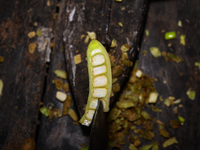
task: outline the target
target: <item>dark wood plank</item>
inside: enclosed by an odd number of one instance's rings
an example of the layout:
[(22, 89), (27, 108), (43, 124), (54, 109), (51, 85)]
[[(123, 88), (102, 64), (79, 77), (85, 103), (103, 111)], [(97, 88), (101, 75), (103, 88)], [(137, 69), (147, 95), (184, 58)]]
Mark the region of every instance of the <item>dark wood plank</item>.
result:
[[(88, 91), (88, 77), (86, 55), (86, 51), (88, 44), (84, 44), (84, 39), (81, 39), (81, 35), (86, 35), (86, 31), (93, 31), (99, 34), (98, 30), (101, 26), (101, 1), (86, 1), (83, 3), (76, 3), (76, 1), (71, 1), (68, 6), (69, 12), (67, 17), (69, 21), (66, 21), (65, 30), (65, 45), (66, 52), (67, 66), (69, 77), (70, 84), (72, 88), (72, 91), (76, 101), (77, 106), (81, 117), (84, 113), (83, 107), (87, 103)], [(144, 22), (146, 10), (147, 2), (146, 0), (140, 0), (132, 1), (131, 0), (121, 3), (112, 2), (112, 6), (111, 16), (110, 31), (110, 35), (117, 40), (120, 46), (126, 43), (130, 44), (131, 48), (128, 53), (131, 61), (133, 61), (136, 55), (138, 46), (142, 31), (142, 26)], [(130, 68), (125, 68), (124, 73), (118, 79), (119, 86), (120, 84), (121, 86), (128, 75)], [(75, 65), (74, 60), (74, 56), (81, 53), (82, 61), (79, 65)], [(122, 51), (119, 48), (114, 55), (118, 63)], [(111, 103), (114, 103), (114, 99), (119, 96), (116, 92), (111, 99)], [(119, 21), (123, 23), (123, 28), (118, 25)], [(121, 7), (125, 7), (125, 11), (119, 11)], [(70, 22), (70, 19), (75, 9), (75, 12), (72, 20)], [(125, 17), (130, 18), (127, 22), (124, 18)], [(109, 52), (112, 53), (112, 51)]]
[[(75, 125), (73, 120), (71, 119), (69, 115), (56, 119), (54, 119), (51, 121), (43, 115), (40, 115), (40, 124), (38, 128), (38, 131), (36, 139), (37, 139), (37, 149), (40, 150), (61, 150), (65, 149), (76, 150), (81, 148), (81, 144), (89, 145), (89, 138), (88, 136), (83, 134), (83, 128), (82, 130), (80, 123), (79, 125)], [(52, 104), (54, 105), (53, 108), (57, 108), (62, 112), (63, 103), (56, 99), (56, 92), (58, 91), (55, 86), (51, 81), (58, 77), (54, 74), (54, 70), (58, 69), (66, 71), (66, 61), (64, 56), (63, 45), (64, 22), (68, 20), (62, 18), (66, 18), (66, 9), (67, 5), (65, 0), (58, 2), (59, 6), (60, 4), (58, 18), (54, 23), (53, 25), (54, 37), (55, 48), (53, 48), (51, 56), (51, 61), (49, 65), (49, 69), (47, 77), (46, 91), (44, 97), (44, 101), (43, 101), (45, 106)], [(73, 101), (72, 107), (77, 113), (77, 109)], [(67, 80), (63, 80), (66, 84)], [(67, 95), (71, 95), (70, 91)]]
[(27, 35), (30, 31), (36, 31), (36, 27), (33, 26), (33, 24), (36, 20), (40, 26), (50, 26), (53, 15), (54, 7), (47, 7), (46, 2), (38, 1), (37, 0), (31, 1), (22, 0), (22, 1), (13, 1), (1, 1), (0, 9), (2, 18), (1, 16), (0, 39), (0, 55), (4, 57), (5, 59), (4, 63), (0, 64), (0, 77), (4, 83), (3, 94), (0, 98), (0, 110), (1, 108), (0, 117), (0, 149), (9, 150), (20, 149), (22, 143), (26, 138), (35, 136), (35, 130), (38, 123), (37, 119), (39, 111), (39, 104), (41, 99), (43, 88), (43, 83), (46, 70), (45, 66), (46, 62), (44, 60), (45, 55), (45, 51), (41, 52), (35, 51), (34, 54), (29, 53), (28, 48), (28, 44), (32, 42), (36, 42), (37, 38), (36, 37), (29, 39)]
[[(182, 108), (178, 108), (178, 114), (174, 116), (172, 109), (176, 106), (166, 107), (160, 100), (157, 104), (158, 107), (164, 111), (161, 113), (152, 113), (153, 117), (154, 116), (165, 123), (171, 137), (175, 136), (180, 143), (165, 149), (200, 149), (199, 138), (200, 138), (199, 123), (199, 115), (200, 111), (199, 109), (200, 101), (199, 103), (200, 93), (199, 95), (200, 87), (200, 69), (194, 66), (194, 62), (200, 62), (200, 53), (199, 49), (200, 43), (199, 44), (200, 34), (199, 21), (200, 20), (196, 19), (200, 17), (199, 9), (200, 7), (200, 2), (196, 0), (189, 1), (183, 0), (179, 0), (175, 1), (150, 1), (148, 16), (145, 29), (149, 29), (149, 37), (144, 36), (142, 43), (141, 50), (139, 58), (139, 68), (145, 73), (158, 80), (155, 85), (160, 96), (161, 96), (165, 99), (169, 96), (173, 96), (177, 99), (181, 98), (181, 103), (183, 106)], [(166, 62), (164, 57), (155, 58), (150, 54), (149, 48), (154, 46), (159, 47), (160, 51), (164, 51), (172, 53), (183, 58), (184, 61), (180, 63), (175, 62), (170, 60)], [(180, 127), (180, 129), (172, 129), (169, 124), (169, 121), (173, 119), (177, 119), (178, 115), (182, 116), (186, 120), (183, 126)], [(164, 38), (164, 33), (160, 32), (163, 30), (168, 31), (177, 31), (177, 38), (173, 40), (167, 41)], [(196, 91), (196, 97), (194, 101), (190, 100), (186, 94), (186, 91), (190, 88)], [(166, 139), (158, 135), (158, 131), (156, 128), (156, 137), (153, 139), (160, 142), (160, 149), (163, 149), (162, 144)], [(180, 44), (180, 35), (182, 34), (186, 35), (186, 45), (184, 46)], [(182, 27), (178, 27), (178, 20), (182, 20)], [(146, 56), (143, 56), (141, 52), (147, 50)], [(168, 47), (168, 43), (172, 43), (172, 47)], [(162, 83), (166, 80), (166, 84)]]

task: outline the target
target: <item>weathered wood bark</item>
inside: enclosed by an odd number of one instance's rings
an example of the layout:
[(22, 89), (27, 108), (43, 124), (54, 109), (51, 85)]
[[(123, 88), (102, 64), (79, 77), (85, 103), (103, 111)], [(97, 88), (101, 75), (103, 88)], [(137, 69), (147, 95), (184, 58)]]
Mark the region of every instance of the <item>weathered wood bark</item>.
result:
[(5, 59), (4, 63), (0, 64), (0, 77), (4, 84), (2, 97), (0, 97), (0, 111), (1, 109), (0, 118), (0, 149), (9, 150), (20, 149), (22, 143), (26, 138), (30, 137), (34, 137), (35, 133), (36, 126), (38, 123), (39, 104), (41, 99), (43, 88), (43, 83), (46, 70), (45, 65), (46, 63), (44, 59), (45, 55), (45, 51), (41, 52), (35, 51), (34, 54), (29, 53), (28, 48), (28, 44), (32, 42), (36, 42), (36, 38), (29, 39), (27, 35), (30, 31), (34, 31), (37, 29), (32, 25), (36, 21), (41, 25), (46, 26), (50, 26), (53, 19), (54, 6), (50, 7), (46, 7), (46, 2), (36, 1), (25, 1), (27, 0), (17, 1), (13, 0), (11, 1), (1, 1), (0, 8), (1, 12), (0, 25), (0, 55), (4, 57)]
[[(199, 138), (200, 140), (200, 133), (199, 129), (200, 125), (199, 118), (200, 111), (199, 107), (200, 103), (200, 93), (199, 95), (200, 87), (200, 69), (194, 66), (194, 62), (200, 62), (200, 53), (199, 49), (200, 45), (199, 41), (200, 37), (200, 26), (198, 18), (200, 17), (199, 11), (200, 5), (200, 1), (192, 0), (193, 1), (181, 0), (175, 1), (154, 1), (150, 3), (145, 29), (149, 30), (149, 37), (144, 36), (142, 43), (139, 59), (139, 68), (145, 73), (158, 80), (155, 84), (157, 90), (160, 96), (161, 96), (165, 99), (169, 96), (173, 96), (177, 99), (181, 99), (182, 108), (178, 107), (178, 114), (174, 115), (172, 110), (176, 105), (169, 107), (165, 106), (162, 101), (157, 103), (158, 108), (162, 109), (163, 113), (152, 113), (153, 116), (165, 123), (171, 137), (176, 137), (179, 143), (165, 149), (181, 149), (185, 150), (190, 149), (200, 149)], [(159, 48), (161, 52), (164, 51), (172, 53), (184, 59), (183, 62), (177, 63), (170, 60), (166, 62), (164, 57), (155, 58), (150, 54), (149, 48), (155, 46)], [(178, 118), (178, 116), (182, 116), (186, 120), (183, 126), (178, 129), (172, 129), (169, 124), (169, 121)], [(176, 31), (177, 39), (166, 41), (164, 37), (165, 32), (162, 33), (162, 30), (169, 31)], [(189, 88), (196, 91), (196, 97), (193, 101), (189, 99), (186, 93)], [(166, 139), (158, 135), (158, 130), (155, 130), (157, 133), (154, 141), (158, 141), (161, 145)], [(180, 35), (186, 35), (186, 45), (184, 46), (180, 44)], [(178, 27), (178, 20), (182, 21), (182, 27)], [(142, 51), (147, 50), (146, 56), (142, 56)], [(167, 45), (171, 43), (171, 48)], [(163, 150), (162, 146), (159, 147)]]

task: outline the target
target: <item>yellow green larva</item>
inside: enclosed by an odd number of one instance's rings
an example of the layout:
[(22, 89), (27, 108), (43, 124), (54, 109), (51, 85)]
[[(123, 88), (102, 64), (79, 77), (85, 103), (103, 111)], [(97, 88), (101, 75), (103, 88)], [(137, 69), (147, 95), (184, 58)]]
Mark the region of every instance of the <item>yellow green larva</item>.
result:
[(97, 106), (98, 99), (100, 99), (103, 103), (105, 112), (109, 111), (110, 96), (111, 94), (112, 83), (111, 66), (109, 57), (107, 52), (103, 45), (98, 41), (96, 40), (92, 40), (89, 44), (89, 45), (87, 49), (87, 62), (89, 78), (89, 92), (88, 99), (85, 111), (85, 113), (82, 118), (81, 117), (80, 123), (84, 125), (89, 126), (93, 118), (94, 113)]

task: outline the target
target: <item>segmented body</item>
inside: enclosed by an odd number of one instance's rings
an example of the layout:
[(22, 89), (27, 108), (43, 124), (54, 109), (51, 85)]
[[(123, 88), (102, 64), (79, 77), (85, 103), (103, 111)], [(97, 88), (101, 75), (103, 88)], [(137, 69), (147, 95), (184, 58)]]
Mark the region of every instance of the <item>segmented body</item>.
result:
[(87, 104), (85, 113), (83, 117), (81, 118), (80, 122), (84, 125), (89, 126), (92, 120), (95, 110), (97, 106), (98, 99), (100, 99), (103, 103), (105, 112), (109, 111), (110, 95), (111, 95), (112, 81), (111, 69), (110, 60), (107, 52), (103, 45), (98, 41), (96, 40), (92, 40), (89, 45), (87, 51), (88, 75), (89, 73), (89, 92)]

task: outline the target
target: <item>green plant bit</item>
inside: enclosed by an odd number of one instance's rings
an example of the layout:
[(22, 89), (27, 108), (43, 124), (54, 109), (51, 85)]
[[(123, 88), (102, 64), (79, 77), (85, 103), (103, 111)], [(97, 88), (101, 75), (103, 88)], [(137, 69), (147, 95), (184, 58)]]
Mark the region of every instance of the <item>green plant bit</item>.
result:
[(48, 108), (44, 106), (40, 108), (40, 112), (47, 117), (49, 116), (50, 112)]
[(182, 27), (182, 21), (180, 19), (178, 22), (178, 26), (181, 27)]
[(160, 57), (161, 55), (161, 54), (160, 50), (156, 47), (150, 47), (150, 51), (153, 56), (156, 57)]
[(130, 45), (126, 44), (125, 44), (121, 46), (121, 50), (124, 52), (128, 51), (131, 47)]
[(182, 62), (184, 60), (182, 58), (170, 53), (167, 53), (167, 57), (172, 60), (178, 63)]
[(181, 44), (185, 46), (186, 45), (185, 42), (186, 35), (180, 35), (180, 44)]
[(194, 66), (199, 67), (200, 70), (200, 63), (199, 62), (195, 62)]
[(164, 100), (164, 104), (169, 107), (171, 105), (172, 105), (175, 99), (175, 97), (170, 96)]
[(146, 29), (145, 32), (147, 38), (149, 35), (149, 30)]
[(53, 72), (55, 73), (57, 77), (59, 77), (63, 79), (67, 79), (67, 73), (64, 71), (58, 69)]
[(182, 123), (186, 122), (185, 121), (185, 119), (183, 117), (179, 116), (178, 117), (179, 121)]
[(178, 142), (175, 137), (173, 137), (167, 140), (163, 143), (163, 147), (165, 148), (174, 144), (178, 143)]
[(114, 38), (111, 43), (111, 46), (109, 47), (113, 48), (117, 47), (117, 42)]
[(186, 93), (188, 96), (190, 100), (194, 100), (196, 95), (196, 92), (191, 90), (190, 88)]
[(132, 107), (134, 107), (134, 103), (132, 101), (128, 100), (122, 100), (124, 101), (119, 101), (115, 104), (120, 108), (124, 108), (124, 109)]
[(122, 27), (123, 27), (123, 24), (120, 22), (117, 24)]
[(171, 40), (176, 38), (176, 32), (172, 31), (170, 32), (166, 32), (165, 35), (165, 40)]

